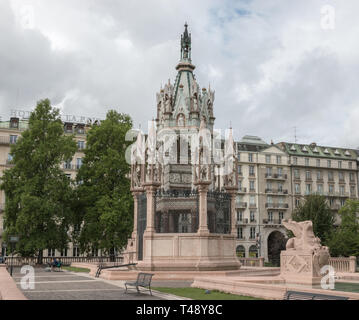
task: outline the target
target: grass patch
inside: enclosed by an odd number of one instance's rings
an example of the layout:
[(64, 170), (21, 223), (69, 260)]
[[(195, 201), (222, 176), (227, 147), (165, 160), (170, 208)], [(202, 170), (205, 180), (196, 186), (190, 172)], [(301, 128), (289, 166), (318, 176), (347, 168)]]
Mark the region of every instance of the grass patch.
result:
[(172, 288), (158, 287), (152, 288), (158, 291), (175, 295), (190, 298), (196, 300), (263, 300), (261, 299), (247, 296), (243, 296), (232, 294), (222, 292), (215, 290), (210, 290), (210, 293), (208, 294), (205, 293), (206, 290), (204, 289), (188, 287), (184, 288)]
[(69, 271), (75, 272), (88, 273), (90, 272), (90, 269), (86, 268), (82, 268), (69, 266), (63, 266), (62, 269)]
[(351, 283), (339, 282), (335, 282), (335, 287), (334, 291), (343, 291), (350, 292), (359, 293), (359, 284), (357, 283)]

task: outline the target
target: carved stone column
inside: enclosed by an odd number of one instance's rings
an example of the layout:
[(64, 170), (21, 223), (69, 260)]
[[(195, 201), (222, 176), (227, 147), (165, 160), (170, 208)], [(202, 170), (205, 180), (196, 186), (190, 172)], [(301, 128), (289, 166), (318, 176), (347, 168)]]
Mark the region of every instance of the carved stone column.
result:
[(201, 234), (209, 234), (208, 224), (207, 205), (207, 194), (210, 182), (199, 182), (197, 183), (199, 195), (199, 222), (198, 233)]

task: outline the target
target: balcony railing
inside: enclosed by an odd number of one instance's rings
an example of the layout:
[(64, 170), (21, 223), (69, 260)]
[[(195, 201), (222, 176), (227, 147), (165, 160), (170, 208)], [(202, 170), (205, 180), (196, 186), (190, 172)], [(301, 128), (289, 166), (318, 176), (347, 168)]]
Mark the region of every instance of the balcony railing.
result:
[(237, 220), (236, 223), (238, 225), (248, 224), (248, 219), (244, 219), (240, 220)]
[(288, 190), (286, 189), (281, 189), (283, 190), (277, 189), (265, 189), (265, 193), (274, 194), (288, 194)]
[(288, 203), (267, 203), (266, 202), (265, 207), (271, 209), (269, 208), (274, 208), (272, 209), (276, 208), (287, 209), (289, 207)]
[(287, 174), (270, 173), (266, 173), (265, 176), (266, 179), (282, 180), (286, 180), (287, 178)]
[(247, 202), (242, 202), (236, 201), (236, 207), (241, 208), (246, 208), (247, 206)]
[(281, 225), (282, 221), (281, 219), (263, 219), (263, 224), (268, 225)]
[(246, 193), (247, 191), (247, 189), (242, 187), (241, 187), (239, 188), (238, 189), (238, 193)]

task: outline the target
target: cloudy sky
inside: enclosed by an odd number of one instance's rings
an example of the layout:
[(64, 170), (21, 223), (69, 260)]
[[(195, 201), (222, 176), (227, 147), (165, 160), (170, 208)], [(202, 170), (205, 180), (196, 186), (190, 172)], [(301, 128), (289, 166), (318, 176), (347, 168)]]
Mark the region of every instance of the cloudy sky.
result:
[(195, 74), (200, 85), (207, 88), (209, 84), (216, 90), (215, 112), (217, 128), (225, 129), (232, 123), (237, 138), (247, 134), (260, 136), (268, 142), (293, 141), (296, 126), (297, 141), (303, 143), (316, 142), (321, 145), (359, 147), (359, 0), (291, 0), (130, 0), (0, 0), (0, 115), (4, 121), (9, 118), (11, 109), (31, 110), (39, 99), (47, 97), (66, 114), (104, 118), (110, 108), (132, 115), (136, 128), (141, 123), (143, 128), (155, 114), (156, 107), (155, 94), (169, 78), (174, 81), (176, 74), (175, 67), (179, 59), (179, 40), (186, 20), (192, 35), (192, 60), (196, 67)]

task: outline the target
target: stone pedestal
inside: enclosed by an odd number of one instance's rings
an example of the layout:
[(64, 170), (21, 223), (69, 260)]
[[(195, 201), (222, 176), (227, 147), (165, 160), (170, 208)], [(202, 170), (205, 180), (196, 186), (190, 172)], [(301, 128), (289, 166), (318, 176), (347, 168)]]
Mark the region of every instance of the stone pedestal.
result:
[(304, 284), (311, 285), (316, 284), (320, 284), (321, 279), (323, 275), (320, 274), (320, 270), (323, 266), (328, 264), (329, 254), (328, 249), (320, 249), (315, 251), (311, 250), (287, 250), (281, 252), (281, 277), (285, 279), (286, 283)]

